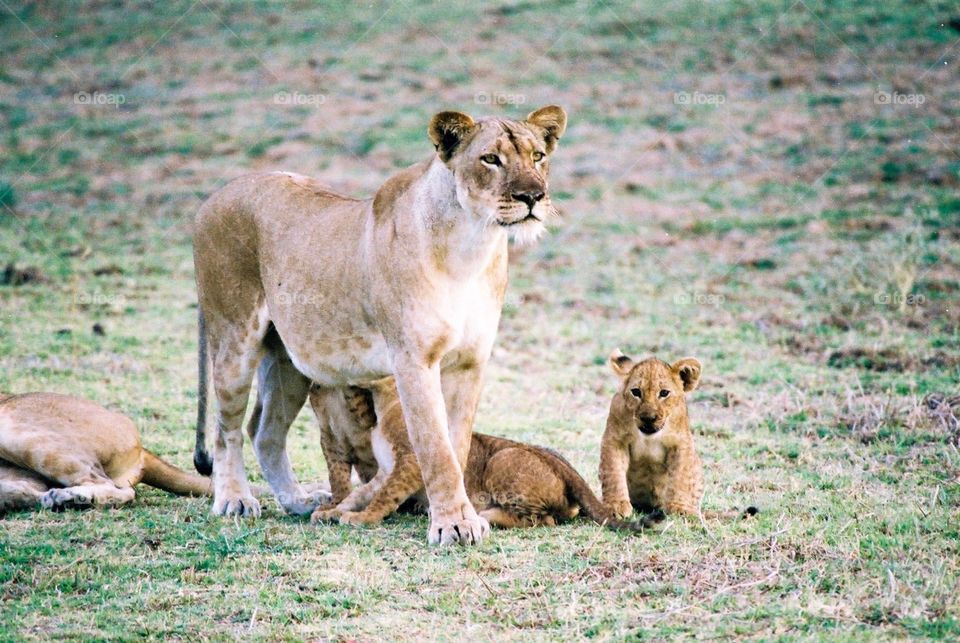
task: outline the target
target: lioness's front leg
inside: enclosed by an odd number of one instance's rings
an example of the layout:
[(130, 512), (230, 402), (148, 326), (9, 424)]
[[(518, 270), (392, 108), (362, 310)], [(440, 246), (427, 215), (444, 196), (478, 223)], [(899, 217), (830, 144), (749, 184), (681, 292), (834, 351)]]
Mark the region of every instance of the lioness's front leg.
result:
[(429, 501), (431, 522), (427, 540), (432, 544), (449, 544), (457, 542), (464, 544), (478, 544), (489, 532), (489, 522), (477, 514), (465, 491), (461, 466), (448, 432), (447, 415), (441, 386), (439, 364), (428, 366), (408, 356), (398, 356), (394, 358), (395, 377), (410, 441), (419, 462)]
[(442, 372), (441, 379), (449, 430), (450, 439), (462, 470), (466, 468), (470, 447), (475, 415), (479, 403), (484, 367), (480, 364), (472, 362), (467, 365), (454, 366)]

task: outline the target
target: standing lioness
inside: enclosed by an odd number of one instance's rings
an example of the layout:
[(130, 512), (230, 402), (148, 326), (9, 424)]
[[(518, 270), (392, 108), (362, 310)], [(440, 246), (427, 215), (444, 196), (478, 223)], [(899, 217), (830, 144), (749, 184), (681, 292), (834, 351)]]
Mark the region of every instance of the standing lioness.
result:
[[(338, 195), (308, 177), (287, 173), (260, 174), (237, 179), (209, 198), (197, 215), (194, 246), (201, 324), (201, 372), (205, 364), (203, 341), (208, 342), (218, 411), (214, 458), (214, 514), (258, 515), (260, 507), (250, 492), (242, 460), (242, 422), (253, 374), (258, 365), (262, 411), (253, 441), (258, 460), (275, 494), (288, 511), (307, 514), (316, 504), (297, 484), (285, 452), (285, 434), (306, 399), (311, 380), (327, 386), (364, 384), (388, 375), (395, 376), (412, 444), (422, 469), (431, 512), (430, 543), (479, 542), (489, 530), (488, 522), (477, 515), (464, 490), (463, 475), (484, 371), (495, 338), (507, 280), (507, 231), (522, 239), (536, 239), (553, 209), (547, 196), (548, 157), (566, 128), (566, 115), (560, 107), (547, 106), (518, 121), (493, 118), (476, 121), (461, 112), (442, 112), (433, 117), (427, 129), (437, 155), (390, 178), (372, 199), (360, 200)], [(209, 462), (204, 449), (203, 423), (199, 421), (196, 461), (202, 470)], [(205, 397), (205, 374), (201, 373), (201, 405)]]

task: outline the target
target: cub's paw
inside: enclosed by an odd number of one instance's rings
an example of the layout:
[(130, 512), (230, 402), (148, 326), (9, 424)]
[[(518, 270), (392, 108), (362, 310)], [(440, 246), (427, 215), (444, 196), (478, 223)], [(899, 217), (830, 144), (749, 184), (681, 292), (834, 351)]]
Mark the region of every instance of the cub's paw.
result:
[(261, 508), (259, 503), (249, 491), (246, 493), (216, 493), (211, 512), (213, 515), (224, 516), (237, 516), (254, 518), (258, 518), (261, 513)]
[(94, 503), (91, 495), (68, 488), (54, 488), (43, 494), (40, 501), (43, 508), (53, 511), (59, 512), (69, 509), (79, 509), (91, 507)]
[(343, 512), (342, 512), (336, 507), (331, 507), (329, 508), (319, 508), (313, 511), (310, 518), (311, 523), (326, 522), (332, 522), (338, 520)]
[(340, 514), (339, 519), (340, 524), (356, 526), (362, 526), (373, 525), (381, 523), (382, 521), (364, 511), (358, 512), (345, 511)]
[(616, 501), (608, 503), (608, 507), (613, 511), (618, 518), (626, 518), (632, 515), (633, 511), (633, 508), (629, 500), (624, 500), (622, 501)]
[(431, 519), (431, 523), (428, 534), (428, 542), (433, 545), (448, 545), (457, 543), (463, 545), (470, 545), (479, 544), (490, 533), (490, 526), (488, 521), (476, 513), (473, 507), (468, 504), (451, 513), (443, 514), (436, 513)]

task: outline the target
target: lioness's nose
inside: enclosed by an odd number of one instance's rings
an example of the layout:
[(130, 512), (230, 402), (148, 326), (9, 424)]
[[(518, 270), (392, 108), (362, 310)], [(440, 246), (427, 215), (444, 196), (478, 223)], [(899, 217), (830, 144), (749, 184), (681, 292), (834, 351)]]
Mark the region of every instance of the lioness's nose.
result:
[(541, 200), (544, 196), (544, 192), (540, 190), (528, 191), (518, 193), (514, 193), (510, 196), (515, 199), (524, 203), (528, 206), (532, 208), (535, 203)]

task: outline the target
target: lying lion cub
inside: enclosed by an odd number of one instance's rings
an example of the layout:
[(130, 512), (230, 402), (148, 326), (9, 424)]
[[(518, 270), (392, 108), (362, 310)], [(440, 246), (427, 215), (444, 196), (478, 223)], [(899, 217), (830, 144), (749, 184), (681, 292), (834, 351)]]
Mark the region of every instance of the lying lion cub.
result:
[[(664, 512), (685, 515), (701, 515), (700, 508), (704, 487), (702, 463), (695, 449), (684, 395), (698, 387), (702, 367), (698, 360), (687, 356), (671, 365), (652, 357), (636, 363), (617, 349), (610, 357), (610, 365), (621, 380), (620, 386), (612, 401), (601, 446), (600, 475), (604, 503), (619, 517), (629, 517), (634, 509), (644, 512)], [(713, 512), (707, 517), (732, 517), (740, 512)], [(750, 515), (757, 513), (756, 507), (749, 507), (743, 514)]]
[(0, 396), (0, 512), (39, 506), (53, 510), (94, 505), (110, 505), (127, 503), (135, 497), (133, 486), (141, 482), (178, 494), (211, 495), (210, 479), (176, 469), (142, 447), (136, 426), (129, 418), (85, 399), (50, 393)]
[[(363, 411), (354, 390), (313, 387), (310, 397), (311, 405), (321, 422), (324, 451), (331, 474), (331, 486), (336, 504), (318, 508), (312, 515), (312, 521), (337, 519), (345, 524), (373, 524), (381, 521), (413, 496), (426, 507), (420, 466), (410, 445), (399, 399), (392, 377), (375, 383), (373, 394), (375, 417)], [(581, 511), (595, 522), (617, 528), (640, 530), (646, 525), (622, 523), (602, 504), (583, 479), (563, 457), (551, 450), (474, 432), (464, 477), (467, 492), (478, 513), (492, 525), (507, 528), (551, 525), (573, 518)], [(372, 479), (347, 494), (351, 464), (361, 472), (371, 467), (367, 454), (370, 450), (380, 468)], [(342, 445), (362, 443), (369, 439), (371, 450), (352, 448), (345, 459)], [(349, 406), (353, 413), (353, 421), (331, 422), (332, 417), (343, 417)], [(341, 445), (340, 449), (329, 449), (327, 445)]]

